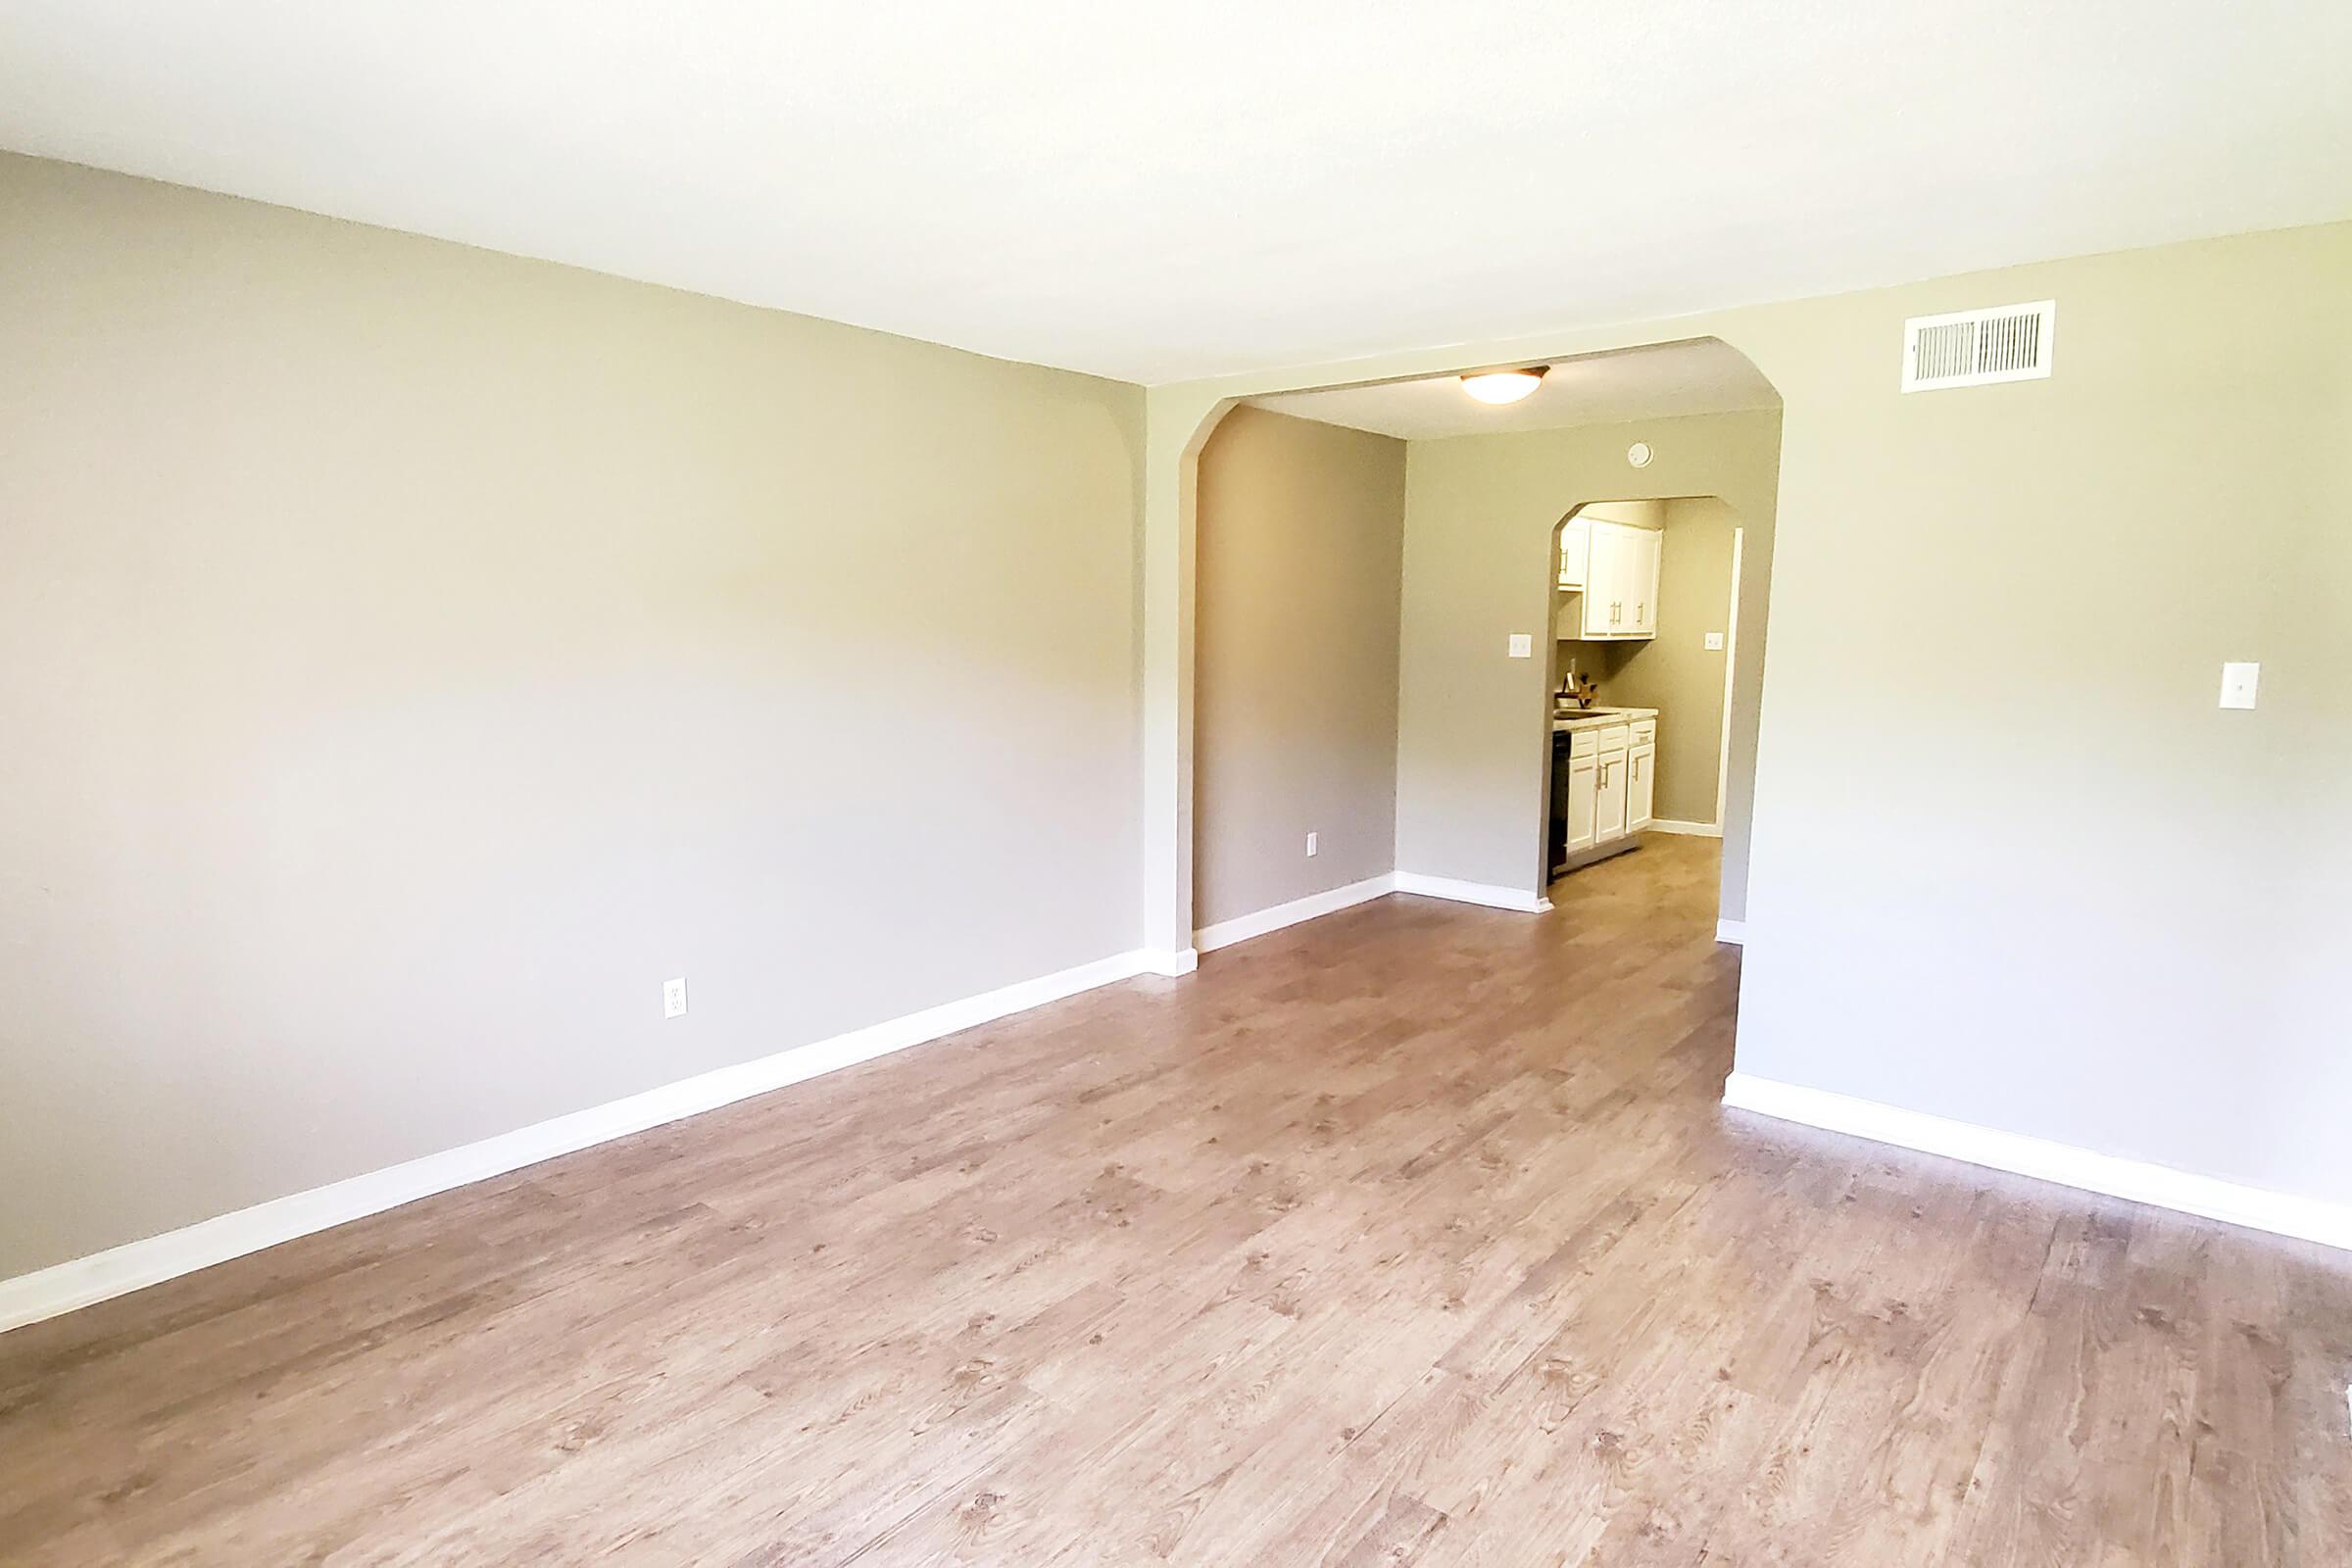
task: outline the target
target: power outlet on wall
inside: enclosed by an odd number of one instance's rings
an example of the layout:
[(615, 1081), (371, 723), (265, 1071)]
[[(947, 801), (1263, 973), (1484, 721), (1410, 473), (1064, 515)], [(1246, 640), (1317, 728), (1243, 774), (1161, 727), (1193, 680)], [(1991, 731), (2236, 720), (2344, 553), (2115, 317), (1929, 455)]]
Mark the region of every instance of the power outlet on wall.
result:
[(679, 1017), (687, 1014), (688, 1006), (686, 981), (682, 976), (664, 981), (662, 990), (663, 1015), (665, 1019)]
[(1305, 844), (1304, 853), (1307, 858), (1315, 858), (1318, 853), (1318, 836), (1316, 832), (1310, 831), (1305, 836)]

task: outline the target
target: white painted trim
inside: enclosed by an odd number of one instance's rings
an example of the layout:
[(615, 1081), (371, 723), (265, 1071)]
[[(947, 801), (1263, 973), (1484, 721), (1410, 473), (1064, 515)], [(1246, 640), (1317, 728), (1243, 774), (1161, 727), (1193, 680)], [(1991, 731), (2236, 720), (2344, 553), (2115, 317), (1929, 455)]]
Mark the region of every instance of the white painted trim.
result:
[(1715, 818), (1719, 824), (1728, 819), (1728, 803), (1732, 735), (1740, 636), (1740, 608), (1743, 567), (1744, 526), (1735, 526), (1729, 605), (1727, 615), (1726, 652), (1718, 756), (1718, 772)]
[(1396, 875), (1390, 872), (1223, 921), (1196, 931), (1195, 950), (1200, 954), (1215, 951), (1291, 925), (1306, 921), (1388, 895), (1396, 890)]
[(1738, 945), (1744, 945), (1745, 935), (1745, 922), (1741, 920), (1725, 919), (1719, 918), (1716, 939), (1719, 943)]
[(470, 1144), (274, 1200), (0, 1282), (0, 1333), (456, 1188), (784, 1087), (1137, 975), (1156, 971), (1163, 957), (1138, 950), (947, 1004), (663, 1086)]
[(1727, 1106), (2080, 1189), (2352, 1250), (2352, 1206), (2265, 1190), (1833, 1093), (1735, 1072), (1726, 1084), (1723, 1100)]
[(1718, 824), (1670, 819), (1653, 818), (1642, 830), (1675, 835), (1720, 838), (1723, 832)]
[(1399, 870), (1395, 873), (1395, 891), (1523, 912), (1544, 912), (1553, 906), (1547, 898), (1519, 889), (1477, 883)]
[(1167, 977), (1180, 977), (1194, 973), (1198, 969), (1199, 951), (1196, 947), (1169, 951), (1143, 951), (1138, 956), (1140, 961), (1138, 972), (1152, 973)]

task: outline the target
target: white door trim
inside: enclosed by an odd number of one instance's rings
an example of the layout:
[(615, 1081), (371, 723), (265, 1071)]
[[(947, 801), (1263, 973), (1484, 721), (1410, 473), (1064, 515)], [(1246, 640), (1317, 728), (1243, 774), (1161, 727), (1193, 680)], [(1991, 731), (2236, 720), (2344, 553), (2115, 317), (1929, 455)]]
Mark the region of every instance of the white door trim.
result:
[(1739, 656), (1740, 609), (1743, 564), (1744, 526), (1735, 526), (1727, 634), (1715, 817), (1718, 835), (1727, 818), (1736, 668)]

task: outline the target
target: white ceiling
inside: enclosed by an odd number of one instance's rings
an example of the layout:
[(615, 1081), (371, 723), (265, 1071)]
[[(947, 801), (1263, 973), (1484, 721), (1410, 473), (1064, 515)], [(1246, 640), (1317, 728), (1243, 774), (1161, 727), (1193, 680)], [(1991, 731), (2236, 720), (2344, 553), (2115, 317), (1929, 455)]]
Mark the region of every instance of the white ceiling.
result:
[(1780, 400), (1770, 381), (1743, 356), (1715, 339), (1697, 340), (1569, 360), (1552, 366), (1535, 392), (1517, 403), (1496, 407), (1480, 404), (1450, 375), (1270, 396), (1250, 400), (1254, 406), (1274, 412), (1406, 439), (1543, 429), (1778, 407)]
[(1544, 0), (1044, 0), (801, 5), (761, 0), (0, 0), (0, 145), (1148, 383), (1352, 357), (1903, 281), (1970, 268), (2352, 216), (2352, 6), (2333, 0), (1962, 0), (1936, 5), (1813, 0), (1659, 0), (1602, 5)]

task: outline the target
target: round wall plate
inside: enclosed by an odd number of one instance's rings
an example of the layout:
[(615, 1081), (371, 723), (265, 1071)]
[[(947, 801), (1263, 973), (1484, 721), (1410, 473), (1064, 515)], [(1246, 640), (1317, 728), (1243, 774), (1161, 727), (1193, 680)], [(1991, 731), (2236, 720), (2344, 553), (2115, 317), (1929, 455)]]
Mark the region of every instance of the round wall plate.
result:
[(1636, 442), (1627, 449), (1627, 461), (1632, 466), (1639, 468), (1648, 466), (1654, 456), (1653, 450), (1647, 442)]

